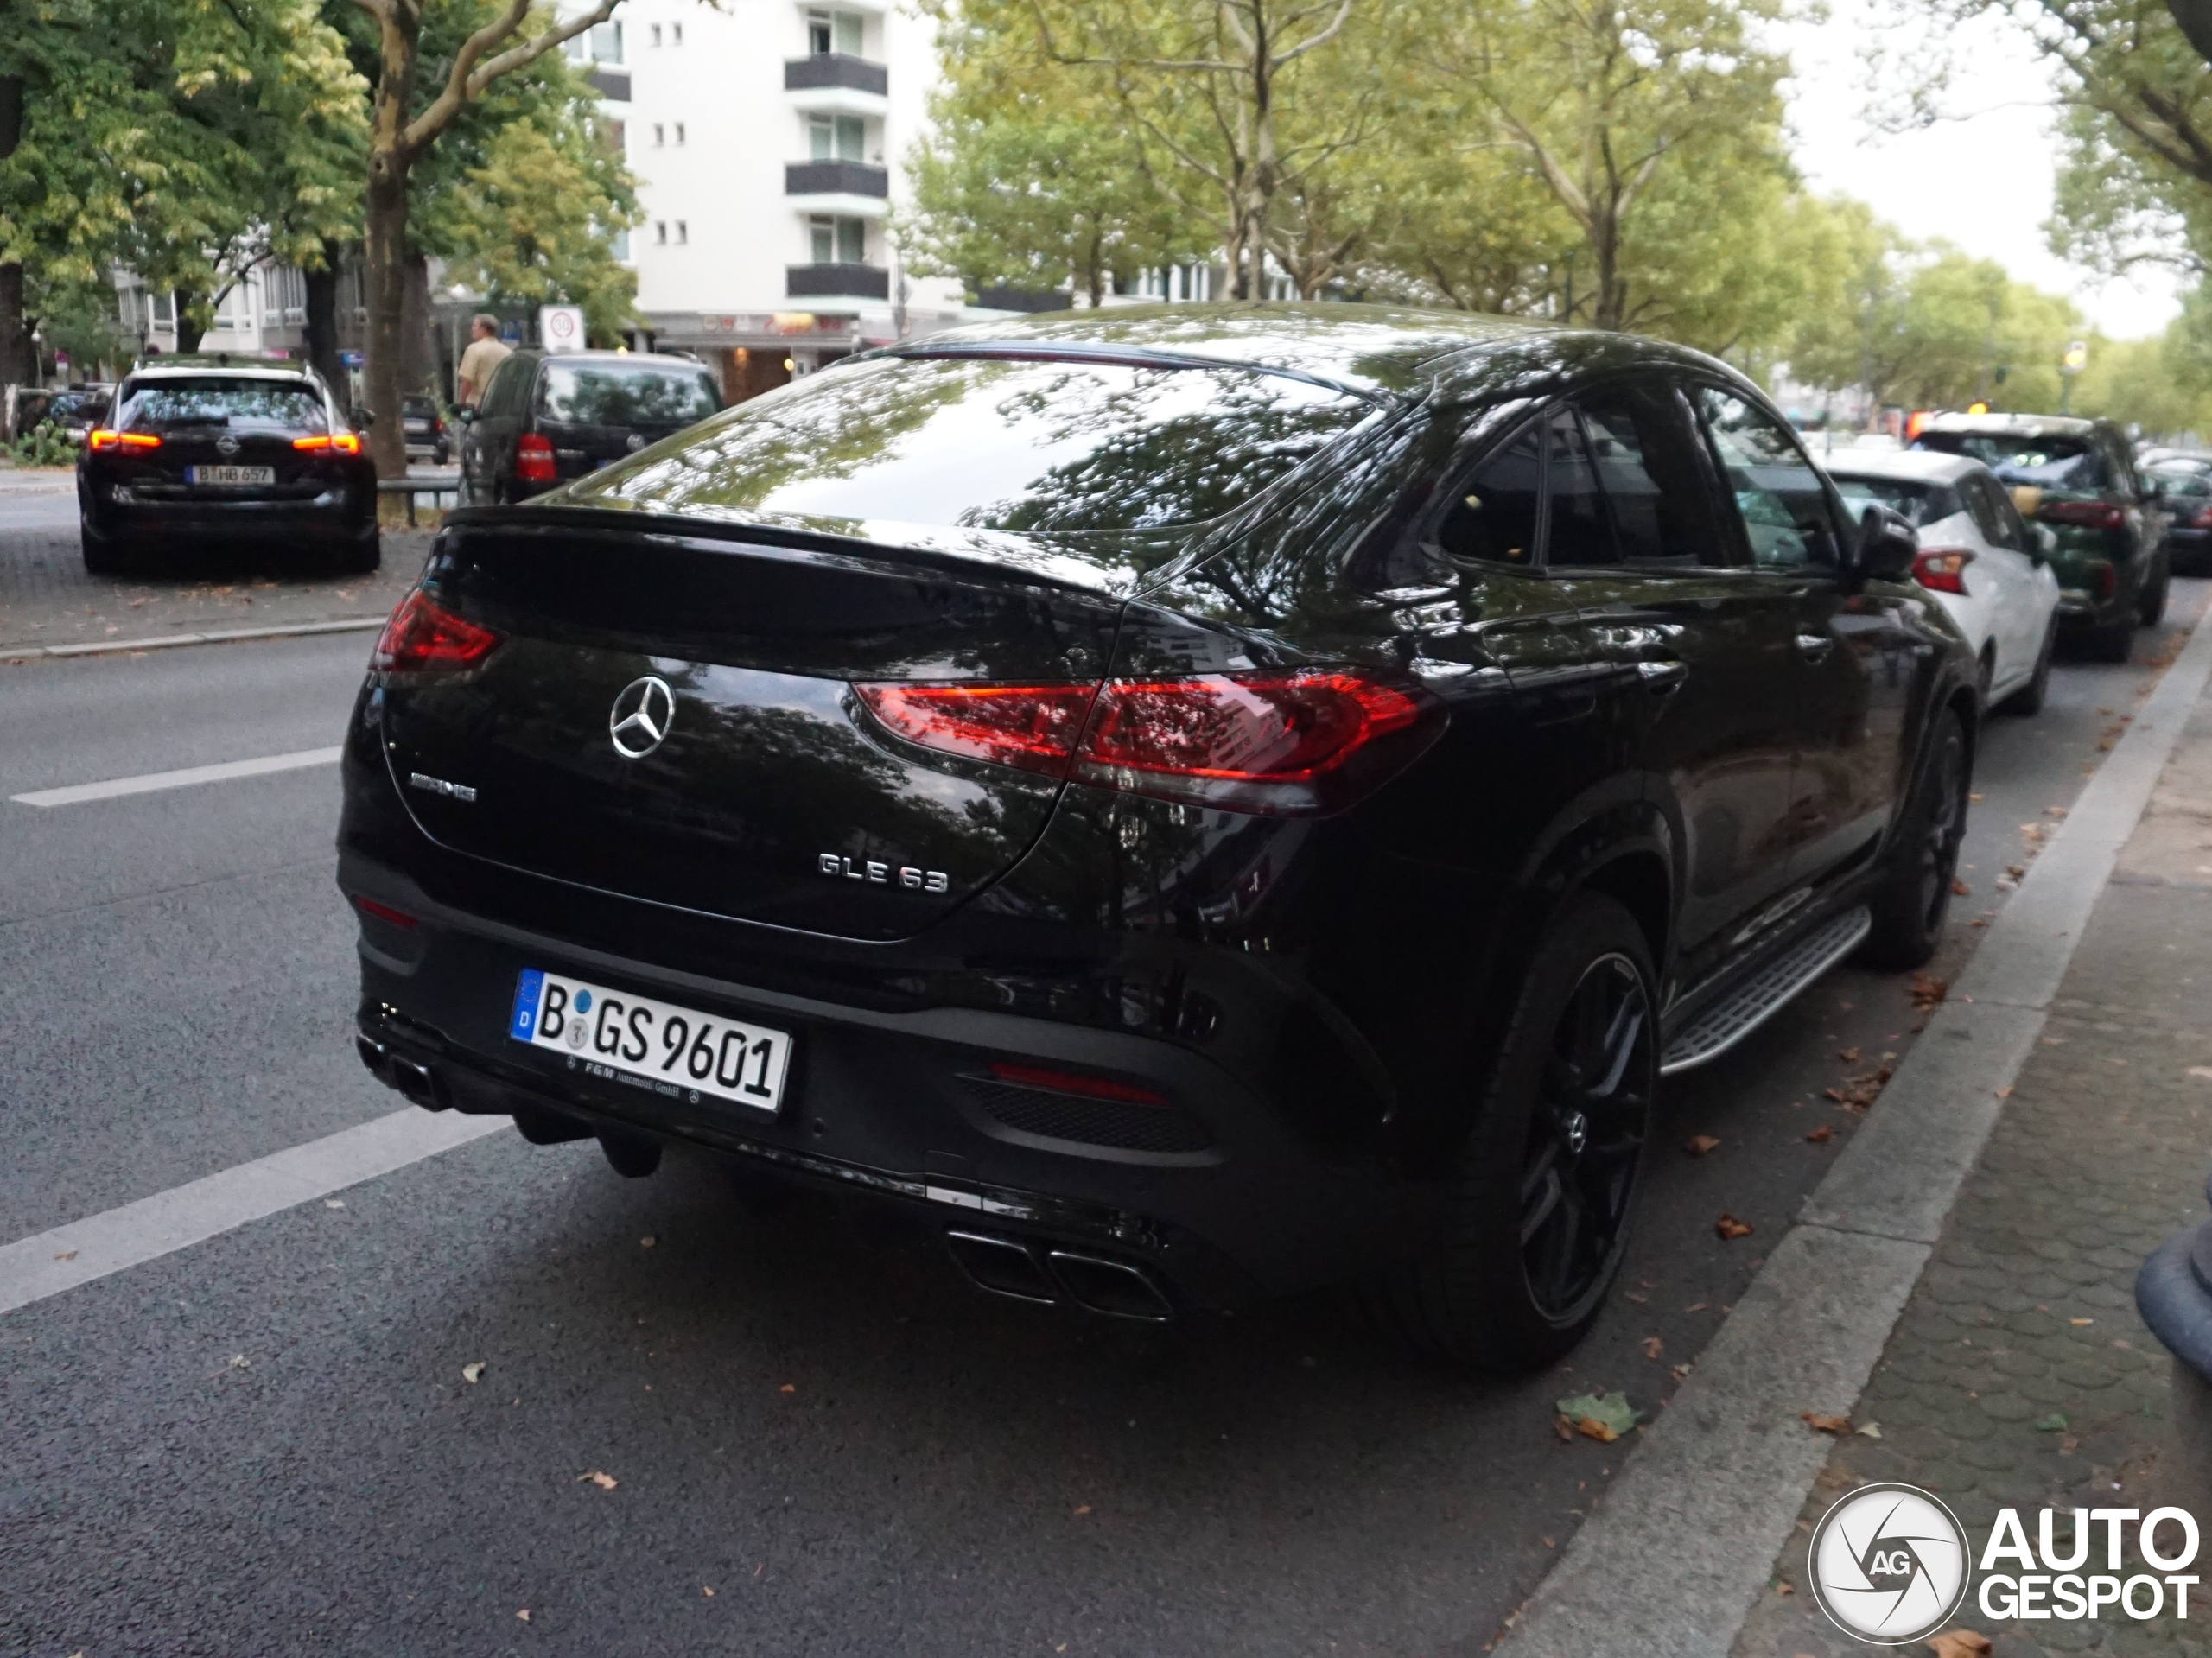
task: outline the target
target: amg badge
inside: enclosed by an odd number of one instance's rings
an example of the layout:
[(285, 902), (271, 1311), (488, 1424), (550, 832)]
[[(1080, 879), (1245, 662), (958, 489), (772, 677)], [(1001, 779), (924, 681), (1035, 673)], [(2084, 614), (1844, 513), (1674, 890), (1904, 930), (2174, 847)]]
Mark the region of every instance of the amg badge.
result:
[(898, 885), (905, 888), (938, 894), (949, 891), (949, 876), (945, 872), (927, 871), (910, 867), (892, 867), (879, 861), (864, 861), (856, 863), (853, 859), (825, 852), (817, 860), (820, 873), (833, 877), (887, 885), (895, 878)]

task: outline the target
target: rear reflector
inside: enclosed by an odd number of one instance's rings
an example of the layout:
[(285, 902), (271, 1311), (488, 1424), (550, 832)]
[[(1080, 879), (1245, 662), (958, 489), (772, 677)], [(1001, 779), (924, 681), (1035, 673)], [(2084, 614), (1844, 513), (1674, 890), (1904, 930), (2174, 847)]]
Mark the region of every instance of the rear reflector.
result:
[(351, 902), (362, 913), (404, 930), (413, 931), (418, 924), (415, 918), (372, 899), (357, 894), (351, 896)]
[(359, 454), (361, 446), (359, 435), (352, 433), (305, 436), (294, 439), (291, 445), (296, 450), (354, 454)]
[(855, 685), (855, 693), (886, 727), (922, 746), (1113, 789), (1256, 813), (1306, 815), (1341, 809), (1382, 780), (1425, 746), (1433, 705), (1420, 691), (1346, 669), (1294, 669), (1156, 680), (1115, 679), (1100, 685)]
[(385, 672), (410, 673), (457, 670), (475, 665), (499, 644), (499, 636), (435, 606), (419, 588), (410, 590), (390, 616), (376, 643), (370, 663), (371, 669)]
[(112, 452), (121, 449), (149, 449), (160, 448), (162, 441), (157, 435), (120, 431), (105, 429), (93, 429), (87, 435), (88, 446), (95, 453)]
[(1013, 1085), (1127, 1102), (1161, 1106), (1169, 1104), (1165, 1096), (1151, 1089), (1105, 1078), (1027, 1065), (995, 1063), (989, 1067), (995, 1079)]
[(514, 473), (519, 480), (534, 483), (555, 482), (557, 476), (555, 452), (549, 440), (538, 434), (526, 432), (518, 441)]
[(1924, 548), (1916, 555), (1913, 575), (1921, 586), (1931, 591), (1948, 593), (1963, 596), (1967, 594), (1963, 574), (1975, 556), (1966, 549)]

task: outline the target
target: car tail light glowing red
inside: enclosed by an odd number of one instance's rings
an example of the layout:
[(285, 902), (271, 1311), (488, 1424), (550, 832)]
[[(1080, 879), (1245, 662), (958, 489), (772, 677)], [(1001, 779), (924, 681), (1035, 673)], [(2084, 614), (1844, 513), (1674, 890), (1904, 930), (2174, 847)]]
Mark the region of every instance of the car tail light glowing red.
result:
[(296, 450), (342, 454), (350, 455), (360, 454), (361, 443), (359, 435), (353, 433), (308, 435), (294, 439), (291, 445)]
[(553, 447), (543, 435), (527, 432), (518, 441), (514, 474), (519, 480), (533, 483), (549, 483), (556, 480), (557, 473)]
[(1914, 576), (1920, 585), (1929, 590), (1962, 595), (1967, 594), (1964, 581), (1965, 569), (1974, 561), (1974, 554), (1964, 549), (1923, 548), (1915, 557)]
[(123, 449), (150, 449), (161, 447), (162, 440), (157, 435), (121, 431), (107, 429), (93, 429), (87, 435), (88, 446), (95, 453), (113, 452)]
[(474, 666), (499, 644), (499, 636), (436, 606), (419, 588), (410, 590), (390, 616), (373, 648), (370, 668), (382, 672), (414, 673), (457, 670)]
[(2074, 501), (2045, 499), (2038, 504), (2036, 516), (2044, 521), (2082, 527), (2101, 529), (2120, 529), (2126, 525), (2126, 514), (2120, 506), (2101, 501)]
[(1157, 679), (1113, 679), (1100, 684), (932, 686), (855, 685), (856, 694), (885, 726), (923, 746), (1116, 790), (1255, 813), (1307, 815), (1342, 809), (1414, 757), (1437, 725), (1425, 694), (1352, 669), (1309, 668)]
[(2191, 521), (2193, 526), (2198, 528), (2212, 528), (2212, 503), (2197, 509)]
[(994, 1078), (1011, 1084), (1125, 1102), (1164, 1106), (1169, 1103), (1165, 1096), (1152, 1089), (1107, 1078), (1025, 1064), (995, 1063), (989, 1067)]

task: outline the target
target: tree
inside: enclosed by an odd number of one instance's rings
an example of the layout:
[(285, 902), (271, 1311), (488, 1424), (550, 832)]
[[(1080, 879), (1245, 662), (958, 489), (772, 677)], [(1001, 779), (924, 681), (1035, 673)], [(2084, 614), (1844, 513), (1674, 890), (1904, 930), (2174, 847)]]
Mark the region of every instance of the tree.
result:
[[(384, 416), (371, 427), (371, 444), (380, 475), (399, 476), (405, 469), (404, 439), (397, 415), (403, 390), (402, 356), (410, 248), (410, 175), (435, 143), (489, 87), (610, 17), (620, 0), (602, 0), (566, 18), (543, 17), (526, 34), (532, 10), (530, 0), (353, 0), (374, 22), (378, 38), (367, 149), (364, 259), (368, 318), (365, 378), (370, 406)], [(427, 99), (419, 96), (426, 12), (442, 8), (449, 13), (466, 7), (467, 31), (448, 60), (430, 60), (442, 72)]]

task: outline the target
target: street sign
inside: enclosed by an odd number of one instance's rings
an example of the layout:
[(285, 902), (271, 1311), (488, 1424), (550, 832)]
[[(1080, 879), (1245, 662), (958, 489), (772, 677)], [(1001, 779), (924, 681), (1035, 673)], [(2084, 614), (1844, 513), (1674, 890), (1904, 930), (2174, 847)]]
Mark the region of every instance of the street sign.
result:
[(570, 306), (543, 306), (539, 308), (538, 321), (540, 339), (544, 349), (550, 353), (575, 352), (583, 350), (586, 341), (584, 314), (581, 308)]
[(342, 366), (348, 368), (356, 368), (363, 366), (365, 362), (365, 354), (358, 351), (340, 351), (340, 360)]

